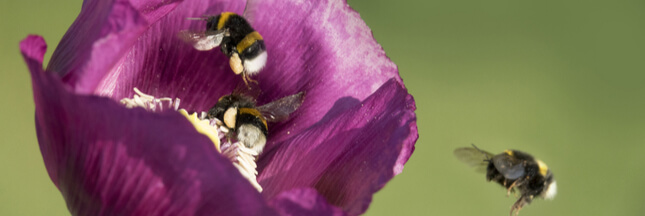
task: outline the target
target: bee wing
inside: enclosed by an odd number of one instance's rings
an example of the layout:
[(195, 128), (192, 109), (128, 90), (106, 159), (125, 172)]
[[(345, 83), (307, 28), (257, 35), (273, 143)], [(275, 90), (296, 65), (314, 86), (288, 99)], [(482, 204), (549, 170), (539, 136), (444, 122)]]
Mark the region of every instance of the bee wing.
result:
[(302, 104), (304, 100), (304, 92), (300, 92), (293, 95), (287, 96), (264, 105), (257, 108), (258, 112), (259, 110), (268, 122), (277, 122), (282, 121), (287, 119), (291, 113), (297, 110)]
[(510, 179), (516, 179), (522, 176), (524, 176), (525, 172), (524, 161), (516, 158), (507, 154), (500, 154), (493, 157), (492, 161), (496, 168), (505, 178)]
[(465, 147), (461, 148), (454, 149), (454, 154), (459, 160), (476, 169), (476, 171), (481, 173), (485, 173), (489, 162), (488, 162), (494, 155), (488, 152), (480, 150), (476, 148), (470, 147)]
[(225, 31), (223, 30), (218, 31), (214, 32), (198, 32), (186, 30), (179, 32), (179, 38), (188, 43), (192, 45), (196, 49), (202, 51), (206, 51), (211, 50), (216, 47), (220, 45), (224, 36)]
[(247, 0), (243, 16), (249, 23), (250, 24), (252, 24), (255, 17), (256, 12), (258, 7), (259, 0)]

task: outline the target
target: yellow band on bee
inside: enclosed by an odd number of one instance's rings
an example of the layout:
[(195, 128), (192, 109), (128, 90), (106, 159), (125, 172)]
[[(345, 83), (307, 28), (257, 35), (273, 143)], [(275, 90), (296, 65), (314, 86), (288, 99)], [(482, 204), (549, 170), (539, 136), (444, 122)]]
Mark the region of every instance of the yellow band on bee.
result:
[(223, 12), (220, 16), (220, 17), (218, 21), (217, 30), (219, 30), (223, 28), (226, 22), (230, 16), (236, 14), (232, 12)]
[(249, 114), (257, 117), (260, 118), (266, 129), (267, 127), (267, 123), (265, 119), (257, 109), (249, 108), (240, 108), (239, 110), (239, 114)]
[(546, 176), (548, 171), (548, 167), (547, 166), (544, 162), (540, 160), (536, 160), (538, 164), (540, 174), (543, 176)]
[(510, 156), (513, 156), (513, 152), (510, 150), (506, 150), (503, 152)]
[(262, 36), (256, 31), (253, 32), (248, 34), (243, 38), (243, 40), (238, 43), (236, 48), (237, 48), (238, 53), (242, 53), (242, 51), (243, 51), (254, 43), (259, 40), (263, 40)]

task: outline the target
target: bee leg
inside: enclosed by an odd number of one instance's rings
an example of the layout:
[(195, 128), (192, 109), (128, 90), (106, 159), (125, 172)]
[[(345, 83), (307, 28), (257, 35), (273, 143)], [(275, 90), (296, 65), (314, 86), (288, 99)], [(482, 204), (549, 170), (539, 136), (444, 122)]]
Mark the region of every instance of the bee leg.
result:
[(247, 76), (244, 74), (243, 73), (242, 77), (245, 84), (250, 90), (251, 88), (249, 85), (249, 84), (247, 80)]
[(518, 187), (520, 184), (517, 183), (520, 181), (516, 180), (508, 187), (507, 188), (507, 197), (510, 196), (511, 191), (513, 191), (514, 187)]
[(510, 212), (510, 216), (513, 216), (513, 212), (515, 212), (515, 216), (516, 216), (520, 213), (519, 212), (523, 207), (525, 205), (528, 203), (530, 203), (531, 198), (530, 198), (523, 196), (517, 200), (512, 207)]
[(229, 61), (229, 65), (230, 65), (232, 71), (237, 75), (244, 72), (244, 68), (243, 63), (238, 53), (234, 52), (235, 53), (231, 54)]
[(243, 72), (243, 79), (247, 85), (248, 87), (248, 82), (249, 82), (253, 83), (257, 85), (258, 83), (258, 81), (251, 79), (249, 75), (247, 74), (249, 73)]

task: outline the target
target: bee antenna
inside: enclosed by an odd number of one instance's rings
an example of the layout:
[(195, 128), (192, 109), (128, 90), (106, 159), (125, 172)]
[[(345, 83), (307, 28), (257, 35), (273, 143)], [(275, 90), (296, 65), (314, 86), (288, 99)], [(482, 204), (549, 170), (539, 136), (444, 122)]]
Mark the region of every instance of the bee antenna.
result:
[(475, 145), (473, 144), (475, 143), (471, 143), (471, 144), (476, 150), (481, 151), (483, 150), (481, 150)]

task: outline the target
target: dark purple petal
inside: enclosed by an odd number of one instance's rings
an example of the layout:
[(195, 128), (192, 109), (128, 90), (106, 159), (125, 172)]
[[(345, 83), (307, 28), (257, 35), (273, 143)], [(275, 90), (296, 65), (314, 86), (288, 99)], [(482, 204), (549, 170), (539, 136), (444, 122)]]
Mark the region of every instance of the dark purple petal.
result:
[(311, 216), (326, 215), (324, 216), (333, 215), (346, 215), (343, 211), (336, 207), (331, 205), (319, 194), (313, 188), (303, 188), (301, 189), (295, 189), (281, 193), (271, 200), (270, 205), (278, 211), (282, 215), (298, 216), (303, 215)]
[(150, 24), (155, 22), (174, 8), (179, 0), (160, 1), (156, 0), (85, 0), (80, 14), (62, 39), (54, 52), (47, 71), (53, 71), (62, 76), (65, 83), (73, 87), (76, 92), (92, 93), (101, 79), (105, 76), (107, 71), (112, 69)]
[(76, 95), (68, 91), (54, 74), (42, 71), (42, 60), (46, 44), (40, 36), (30, 36), (21, 42), (21, 50), (31, 72), (36, 114), (36, 126), (39, 143), (48, 173), (63, 195), (70, 211), (74, 215), (270, 215), (275, 213), (267, 205), (260, 194), (244, 179), (228, 160), (220, 156), (208, 138), (198, 133), (188, 121), (176, 112), (150, 113), (142, 109), (127, 109), (108, 98)]
[(272, 199), (281, 193), (296, 188), (313, 187), (333, 205), (338, 206), (351, 215), (361, 214), (367, 209), (373, 194), (384, 186), (387, 181), (402, 171), (403, 164), (408, 160), (414, 149), (414, 144), (418, 137), (415, 113), (415, 105), (412, 97), (398, 80), (391, 79), (372, 95), (361, 102), (353, 98), (340, 99), (321, 121), (289, 139), (277, 144), (274, 148), (265, 152), (259, 161), (260, 173), (257, 181), (264, 187), (263, 196), (268, 199)]

